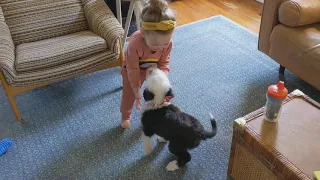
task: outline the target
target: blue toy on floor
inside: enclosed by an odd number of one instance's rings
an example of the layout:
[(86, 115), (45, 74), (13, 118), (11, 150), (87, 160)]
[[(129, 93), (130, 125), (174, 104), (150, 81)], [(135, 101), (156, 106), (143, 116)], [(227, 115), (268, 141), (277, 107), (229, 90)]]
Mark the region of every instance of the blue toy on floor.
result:
[(9, 148), (13, 145), (13, 143), (10, 139), (6, 138), (1, 141), (0, 142), (0, 156), (1, 156), (7, 152)]

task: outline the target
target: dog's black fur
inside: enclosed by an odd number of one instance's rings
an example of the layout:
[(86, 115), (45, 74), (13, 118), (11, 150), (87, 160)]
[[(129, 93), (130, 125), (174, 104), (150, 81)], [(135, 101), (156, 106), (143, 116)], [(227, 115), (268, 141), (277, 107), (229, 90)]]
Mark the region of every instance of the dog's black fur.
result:
[[(189, 150), (197, 147), (203, 139), (204, 140), (214, 137), (216, 135), (217, 129), (216, 121), (213, 119), (211, 119), (212, 131), (210, 132), (206, 131), (199, 121), (199, 120), (189, 114), (182, 112), (177, 106), (170, 104), (169, 105), (158, 108), (147, 110), (142, 113), (142, 117), (141, 121), (143, 129), (144, 134), (150, 137), (155, 134), (163, 138), (169, 142), (169, 151), (178, 157), (178, 165), (179, 167), (183, 166), (191, 160), (191, 156), (188, 151)], [(145, 89), (143, 94), (145, 101), (149, 101), (153, 99), (154, 96), (153, 93)], [(170, 96), (173, 97), (172, 88), (167, 92), (166, 96)]]

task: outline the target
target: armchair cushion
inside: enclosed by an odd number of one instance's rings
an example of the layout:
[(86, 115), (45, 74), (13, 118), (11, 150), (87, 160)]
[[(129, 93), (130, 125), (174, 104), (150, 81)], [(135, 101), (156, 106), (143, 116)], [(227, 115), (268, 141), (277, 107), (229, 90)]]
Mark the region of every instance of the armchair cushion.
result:
[(295, 27), (307, 25), (315, 23), (320, 22), (320, 0), (288, 0), (290, 1), (285, 1), (280, 5), (279, 10), (279, 21), (283, 24), (290, 27)]
[(54, 66), (49, 68), (45, 68), (34, 71), (17, 72), (14, 78), (10, 82), (10, 84), (16, 87), (23, 87), (28, 86), (48, 84), (59, 81), (69, 79), (76, 76), (89, 73), (96, 70), (101, 68), (101, 67), (109, 64), (114, 62), (119, 56), (119, 55), (109, 50), (104, 51), (94, 55), (73, 61), (60, 65)]
[(15, 67), (18, 72), (36, 70), (55, 66), (59, 65), (79, 59), (93, 55), (100, 52), (105, 51), (107, 47), (106, 42), (104, 39), (90, 31), (83, 31), (63, 36), (48, 39), (34, 42), (21, 44), (16, 47), (16, 61)]

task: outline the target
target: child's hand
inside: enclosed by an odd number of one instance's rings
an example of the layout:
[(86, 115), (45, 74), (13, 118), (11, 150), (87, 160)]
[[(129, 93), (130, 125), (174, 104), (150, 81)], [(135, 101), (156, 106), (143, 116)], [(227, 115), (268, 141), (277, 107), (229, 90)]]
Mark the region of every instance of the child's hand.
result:
[(135, 102), (136, 106), (136, 107), (139, 111), (141, 108), (141, 99), (143, 98), (136, 98)]
[(135, 91), (134, 89), (135, 99), (135, 104), (137, 109), (140, 110), (141, 108), (142, 94), (140, 90), (141, 89), (136, 89)]

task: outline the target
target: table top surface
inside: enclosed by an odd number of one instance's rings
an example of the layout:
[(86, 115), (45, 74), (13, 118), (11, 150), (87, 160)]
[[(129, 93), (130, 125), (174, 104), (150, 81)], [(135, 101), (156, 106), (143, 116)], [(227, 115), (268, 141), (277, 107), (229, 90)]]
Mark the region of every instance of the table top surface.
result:
[(284, 104), (282, 109), (282, 113), (277, 123), (268, 122), (264, 120), (264, 116), (259, 116), (247, 122), (246, 127), (252, 130), (262, 139), (260, 140), (270, 145), (308, 176), (309, 178), (313, 178), (313, 171), (320, 170), (320, 108), (303, 98), (296, 97)]

